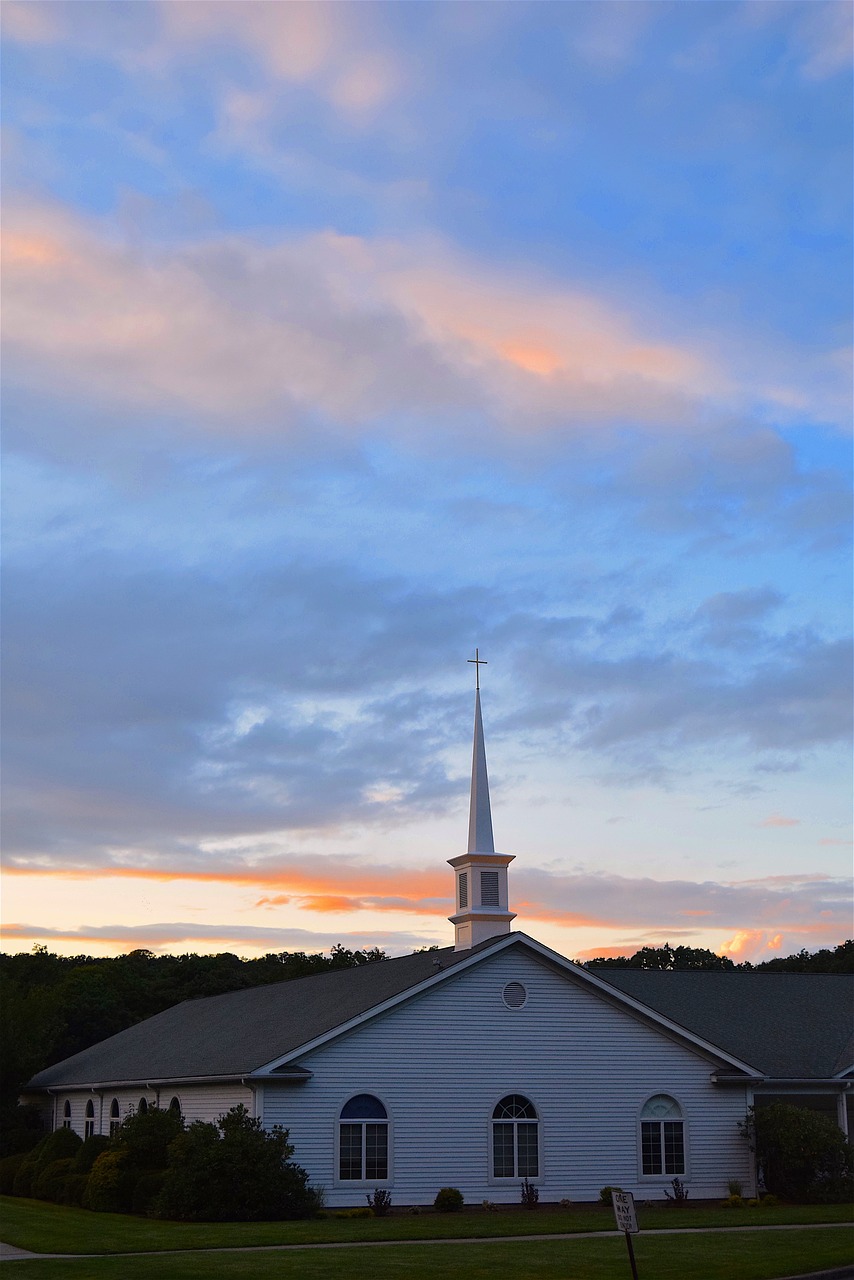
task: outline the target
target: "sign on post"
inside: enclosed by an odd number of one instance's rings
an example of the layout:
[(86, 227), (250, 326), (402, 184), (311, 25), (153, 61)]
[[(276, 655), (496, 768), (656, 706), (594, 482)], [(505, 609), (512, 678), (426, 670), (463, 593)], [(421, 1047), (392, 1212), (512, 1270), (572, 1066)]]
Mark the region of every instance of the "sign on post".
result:
[(621, 1191), (614, 1189), (612, 1193), (612, 1201), (617, 1227), (625, 1233), (627, 1247), (633, 1280), (639, 1280), (632, 1242), (631, 1235), (639, 1232), (633, 1197), (631, 1193)]

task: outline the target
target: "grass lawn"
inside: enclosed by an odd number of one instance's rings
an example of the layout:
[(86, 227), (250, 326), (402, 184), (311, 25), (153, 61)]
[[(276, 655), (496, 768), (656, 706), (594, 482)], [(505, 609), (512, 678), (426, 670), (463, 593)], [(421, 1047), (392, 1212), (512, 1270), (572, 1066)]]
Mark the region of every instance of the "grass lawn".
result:
[[(4, 1197), (0, 1201), (0, 1239), (36, 1252), (85, 1253), (132, 1252), (282, 1244), (337, 1243), (373, 1240), (415, 1241), (433, 1238), (510, 1237), (516, 1235), (615, 1230), (612, 1210), (599, 1206), (576, 1207), (566, 1210), (546, 1207), (530, 1213), (518, 1209), (487, 1213), (475, 1210), (452, 1214), (393, 1215), (385, 1218), (340, 1220), (332, 1218), (302, 1222), (189, 1224), (157, 1221), (128, 1215), (98, 1214), (38, 1201)], [(850, 1206), (780, 1206), (768, 1209), (729, 1210), (716, 1206), (699, 1206), (676, 1209), (665, 1206), (638, 1209), (641, 1229), (702, 1227), (709, 1228), (853, 1221), (854, 1211)]]
[[(528, 1242), (502, 1240), (487, 1244), (396, 1244), (385, 1247), (225, 1253), (216, 1254), (193, 1252), (157, 1257), (71, 1259), (15, 1262), (9, 1275), (21, 1280), (152, 1280), (210, 1280), (211, 1275), (220, 1280), (335, 1280), (343, 1275), (349, 1280), (488, 1280), (511, 1275), (517, 1280), (626, 1280), (630, 1274), (624, 1240), (617, 1238), (568, 1241)], [(635, 1244), (640, 1280), (763, 1280), (845, 1264), (853, 1257), (850, 1231), (808, 1228), (797, 1231), (754, 1231), (636, 1238)]]
[[(370, 1240), (414, 1241), (437, 1238), (510, 1237), (517, 1235), (615, 1230), (612, 1210), (602, 1206), (580, 1206), (565, 1210), (545, 1208), (530, 1213), (516, 1209), (491, 1213), (475, 1210), (449, 1214), (393, 1215), (385, 1218), (340, 1220), (333, 1218), (300, 1222), (244, 1223), (182, 1223), (158, 1221), (127, 1215), (95, 1213), (33, 1200), (0, 1197), (0, 1240), (35, 1252), (100, 1253), (249, 1246), (254, 1245), (354, 1242)], [(709, 1205), (676, 1209), (665, 1206), (638, 1209), (640, 1229), (701, 1227), (709, 1228), (854, 1221), (854, 1208), (844, 1205), (789, 1206), (734, 1210)]]

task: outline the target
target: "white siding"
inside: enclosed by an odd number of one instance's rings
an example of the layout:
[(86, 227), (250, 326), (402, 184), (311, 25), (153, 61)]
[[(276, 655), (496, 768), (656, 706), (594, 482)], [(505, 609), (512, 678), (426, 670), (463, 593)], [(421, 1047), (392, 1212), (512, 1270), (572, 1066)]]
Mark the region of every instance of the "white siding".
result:
[(93, 1099), (95, 1110), (95, 1134), (109, 1135), (111, 1103), (114, 1098), (118, 1100), (120, 1121), (138, 1109), (140, 1099), (144, 1097), (149, 1106), (167, 1108), (173, 1096), (179, 1097), (182, 1114), (187, 1123), (197, 1120), (214, 1121), (222, 1114), (239, 1103), (244, 1104), (251, 1114), (255, 1114), (255, 1104), (252, 1090), (240, 1084), (200, 1085), (185, 1085), (178, 1084), (155, 1089), (135, 1088), (120, 1088), (93, 1092), (88, 1090), (62, 1092), (56, 1095), (55, 1127), (62, 1127), (64, 1118), (64, 1104), (67, 1099), (71, 1105), (71, 1126), (80, 1136), (84, 1137), (85, 1108), (88, 1101)]
[[(669, 1178), (643, 1178), (639, 1169), (638, 1114), (652, 1094), (670, 1093), (681, 1105), (686, 1125), (687, 1167), (684, 1179), (693, 1199), (722, 1196), (731, 1177), (752, 1183), (748, 1151), (736, 1128), (748, 1105), (745, 1090), (715, 1088), (708, 1080), (714, 1064), (531, 956), (503, 952), (299, 1060), (315, 1074), (305, 1085), (265, 1084), (260, 1103), (265, 1124), (281, 1123), (289, 1129), (297, 1160), (308, 1169), (313, 1182), (324, 1185), (329, 1205), (365, 1203), (362, 1184), (336, 1184), (335, 1139), (337, 1117), (344, 1102), (358, 1092), (374, 1093), (385, 1103), (391, 1122), (392, 1165), (389, 1183), (396, 1204), (429, 1203), (442, 1185), (458, 1186), (468, 1201), (518, 1201), (518, 1182), (490, 1180), (489, 1139), (491, 1110), (504, 1094), (523, 1093), (534, 1103), (540, 1116), (542, 1162), (538, 1184), (543, 1201), (595, 1199), (604, 1184), (618, 1185), (644, 1199), (661, 1200)], [(501, 998), (505, 982), (522, 981), (530, 994), (523, 1009), (508, 1009)]]

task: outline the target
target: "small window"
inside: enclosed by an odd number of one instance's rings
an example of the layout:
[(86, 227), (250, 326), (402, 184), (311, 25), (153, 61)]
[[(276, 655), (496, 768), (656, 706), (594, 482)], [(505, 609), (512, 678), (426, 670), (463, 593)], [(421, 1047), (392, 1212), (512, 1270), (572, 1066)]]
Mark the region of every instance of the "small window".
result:
[(684, 1127), (680, 1105), (669, 1095), (656, 1095), (648, 1100), (641, 1111), (641, 1149), (643, 1174), (651, 1176), (660, 1175), (671, 1176), (685, 1173)]
[(113, 1098), (111, 1103), (110, 1110), (109, 1133), (111, 1138), (116, 1135), (121, 1125), (119, 1103), (117, 1098)]
[(499, 894), (499, 875), (497, 871), (482, 871), (480, 875), (481, 891), (481, 906), (496, 906), (500, 905)]
[(72, 1127), (71, 1122), (71, 1106), (70, 1101), (66, 1100), (63, 1111), (63, 1125), (62, 1127), (70, 1129)]
[(360, 1094), (350, 1099), (342, 1109), (339, 1122), (339, 1178), (344, 1181), (385, 1181), (388, 1177), (388, 1125), (387, 1112), (381, 1101), (372, 1094)]
[(537, 1113), (532, 1103), (523, 1095), (508, 1095), (500, 1101), (493, 1111), (492, 1122), (492, 1170), (494, 1178), (535, 1178), (539, 1176), (539, 1138)]
[(523, 1007), (527, 1001), (527, 991), (523, 984), (514, 980), (513, 982), (507, 983), (503, 989), (502, 998), (506, 1007), (515, 1009)]
[(93, 1101), (89, 1100), (86, 1105), (84, 1129), (84, 1140), (93, 1136), (95, 1131), (95, 1114)]
[(169, 1110), (177, 1113), (179, 1117), (182, 1115), (181, 1106), (178, 1096), (173, 1096), (170, 1101), (169, 1106)]
[(458, 877), (459, 895), (459, 904), (461, 910), (468, 907), (468, 872), (461, 872)]
[(148, 1109), (148, 1104), (146, 1098), (142, 1097), (139, 1101), (138, 1108), (138, 1114), (146, 1114)]

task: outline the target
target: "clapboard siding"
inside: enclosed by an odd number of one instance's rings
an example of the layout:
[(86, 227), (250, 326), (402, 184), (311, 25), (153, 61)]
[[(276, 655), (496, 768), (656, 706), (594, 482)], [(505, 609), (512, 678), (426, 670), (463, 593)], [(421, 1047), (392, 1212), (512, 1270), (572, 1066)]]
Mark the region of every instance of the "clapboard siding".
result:
[[(304, 1085), (265, 1084), (261, 1104), (264, 1123), (288, 1126), (296, 1155), (333, 1205), (357, 1203), (363, 1193), (359, 1184), (335, 1185), (336, 1118), (348, 1097), (364, 1091), (378, 1095), (389, 1111), (393, 1152), (389, 1185), (398, 1204), (430, 1202), (441, 1185), (459, 1186), (467, 1200), (518, 1200), (518, 1185), (489, 1178), (490, 1116), (495, 1105), (506, 1093), (525, 1093), (539, 1110), (541, 1135), (541, 1199), (594, 1199), (604, 1184), (617, 1184), (645, 1198), (661, 1199), (668, 1178), (642, 1178), (638, 1166), (639, 1111), (651, 1094), (669, 1093), (681, 1104), (687, 1129), (687, 1182), (692, 1198), (720, 1196), (734, 1176), (751, 1185), (749, 1153), (736, 1128), (747, 1106), (745, 1091), (716, 1089), (708, 1080), (714, 1064), (530, 955), (499, 953), (299, 1060), (314, 1076)], [(506, 1009), (501, 994), (506, 981), (523, 982), (529, 997), (523, 1009)]]
[(80, 1090), (57, 1093), (54, 1127), (62, 1127), (64, 1120), (64, 1104), (67, 1099), (71, 1106), (71, 1128), (83, 1138), (85, 1130), (85, 1108), (89, 1099), (95, 1103), (95, 1133), (109, 1135), (111, 1105), (114, 1098), (118, 1101), (120, 1121), (137, 1110), (141, 1099), (145, 1098), (148, 1106), (168, 1108), (174, 1095), (178, 1097), (184, 1119), (189, 1123), (195, 1120), (211, 1121), (239, 1103), (247, 1107), (251, 1114), (255, 1114), (255, 1101), (253, 1091), (247, 1087), (239, 1084), (201, 1085), (182, 1086), (179, 1082), (174, 1085), (153, 1089)]

